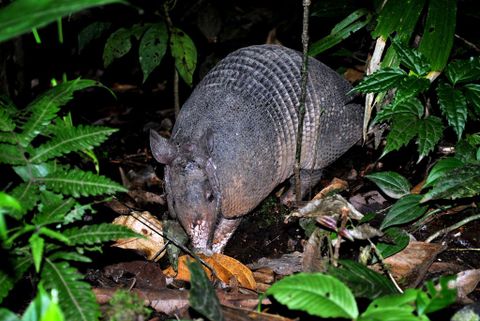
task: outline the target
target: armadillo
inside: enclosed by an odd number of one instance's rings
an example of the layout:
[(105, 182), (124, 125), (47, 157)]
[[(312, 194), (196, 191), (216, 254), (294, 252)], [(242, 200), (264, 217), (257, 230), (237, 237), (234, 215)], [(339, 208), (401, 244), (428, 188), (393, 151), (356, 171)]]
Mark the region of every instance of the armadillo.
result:
[[(278, 45), (256, 45), (237, 50), (222, 59), (199, 83), (181, 109), (169, 140), (154, 131), (150, 132), (150, 143), (153, 156), (160, 163), (165, 164), (165, 189), (170, 213), (177, 218), (188, 234), (194, 248), (206, 253), (221, 252), (238, 225), (242, 217), (253, 209), (279, 185), (293, 175), (300, 104), (302, 55), (297, 51)], [(348, 93), (351, 89), (350, 84), (334, 71), (314, 58), (309, 58), (302, 143), (300, 160), (302, 189), (302, 194), (319, 181), (321, 170), (339, 157), (361, 138), (363, 113), (362, 108), (354, 103)]]

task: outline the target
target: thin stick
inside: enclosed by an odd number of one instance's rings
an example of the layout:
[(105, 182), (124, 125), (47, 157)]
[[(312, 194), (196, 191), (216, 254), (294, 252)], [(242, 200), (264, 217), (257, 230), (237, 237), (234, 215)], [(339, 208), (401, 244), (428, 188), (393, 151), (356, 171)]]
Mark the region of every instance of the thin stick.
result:
[(480, 219), (480, 214), (478, 214), (466, 218), (446, 228), (440, 230), (428, 237), (425, 242), (429, 243), (443, 234), (446, 234), (453, 231), (466, 224), (477, 219)]
[(303, 126), (305, 114), (305, 107), (308, 72), (308, 47), (309, 37), (308, 33), (309, 13), (310, 0), (303, 0), (303, 28), (302, 35), (303, 55), (302, 59), (301, 82), (301, 92), (298, 116), (298, 123), (296, 145), (295, 164), (294, 169), (296, 202), (297, 206), (301, 201), (301, 189), (300, 172), (301, 150), (303, 131)]

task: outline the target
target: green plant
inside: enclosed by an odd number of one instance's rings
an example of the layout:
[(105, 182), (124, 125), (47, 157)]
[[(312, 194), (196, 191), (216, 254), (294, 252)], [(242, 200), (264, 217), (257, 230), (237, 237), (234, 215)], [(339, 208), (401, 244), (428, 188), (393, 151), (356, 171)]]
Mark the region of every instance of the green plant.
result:
[(6, 256), (0, 268), (0, 302), (7, 296), (14, 286), (32, 267), (36, 275), (33, 281), (42, 283), (46, 289), (57, 289), (60, 296), (60, 304), (67, 320), (97, 320), (99, 313), (98, 306), (88, 284), (82, 281), (82, 275), (72, 266), (72, 262), (91, 262), (85, 253), (89, 251), (99, 251), (101, 243), (119, 238), (131, 237), (137, 235), (124, 227), (108, 224), (88, 225), (81, 227), (71, 224), (82, 219), (85, 213), (93, 211), (92, 206), (80, 198), (126, 191), (124, 187), (103, 176), (67, 165), (64, 161), (66, 155), (73, 152), (91, 155), (93, 147), (98, 146), (117, 130), (105, 127), (83, 125), (73, 126), (70, 117), (60, 118), (58, 114), (61, 107), (71, 100), (75, 91), (94, 86), (100, 86), (95, 81), (78, 79), (58, 85), (37, 98), (24, 109), (19, 110), (9, 101), (5, 99), (1, 101), (0, 118), (0, 163), (4, 167), (10, 166), (23, 182), (12, 182), (8, 191), (9, 196), (0, 194), (0, 216), (2, 223), (2, 248)]
[(121, 321), (142, 320), (146, 320), (151, 313), (150, 309), (144, 306), (144, 302), (137, 294), (123, 290), (117, 290), (114, 294), (109, 302), (109, 306), (106, 312), (106, 319), (110, 321)]

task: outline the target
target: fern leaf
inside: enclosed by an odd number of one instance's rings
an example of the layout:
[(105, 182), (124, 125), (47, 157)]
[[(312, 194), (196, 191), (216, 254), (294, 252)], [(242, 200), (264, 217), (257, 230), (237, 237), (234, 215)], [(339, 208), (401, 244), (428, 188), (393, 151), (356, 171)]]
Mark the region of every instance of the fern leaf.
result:
[(24, 150), (21, 146), (17, 145), (5, 144), (0, 144), (0, 163), (2, 163), (12, 165), (22, 165), (26, 164), (26, 159), (24, 156)]
[(21, 210), (15, 210), (10, 212), (11, 215), (16, 218), (19, 219), (29, 211), (33, 209), (40, 198), (39, 189), (37, 185), (33, 184), (33, 182), (26, 182), (20, 184), (12, 190), (9, 194), (16, 199), (21, 205)]
[(16, 144), (17, 142), (16, 134), (12, 132), (0, 132), (0, 142), (5, 143)]
[(59, 129), (55, 134), (55, 137), (50, 141), (38, 147), (30, 159), (31, 163), (37, 163), (72, 152), (79, 151), (83, 149), (89, 149), (99, 145), (107, 139), (107, 137), (118, 130), (99, 126), (86, 126), (70, 127), (62, 126), (56, 128)]
[(11, 131), (15, 128), (15, 124), (13, 121), (13, 120), (7, 110), (3, 109), (2, 107), (1, 101), (0, 103), (0, 130), (3, 131)]
[(105, 242), (123, 238), (139, 237), (139, 235), (131, 230), (123, 226), (106, 223), (102, 224), (94, 225), (89, 225), (78, 228), (73, 228), (65, 230), (63, 234), (69, 238), (71, 245), (80, 245), (82, 244), (93, 245)]
[(17, 281), (21, 279), (33, 262), (30, 255), (25, 256), (20, 256), (13, 258), (9, 256), (3, 260), (0, 270), (0, 304), (3, 300), (14, 286)]
[(97, 320), (100, 314), (99, 307), (91, 290), (91, 286), (87, 283), (81, 280), (82, 276), (77, 270), (72, 267), (66, 262), (53, 262), (47, 258), (42, 272), (41, 279), (47, 289), (51, 289), (56, 288), (59, 292), (59, 303), (65, 315), (65, 320), (78, 321), (84, 321)]
[(37, 225), (45, 225), (55, 223), (59, 223), (63, 222), (65, 215), (72, 209), (76, 202), (73, 198), (63, 199), (62, 195), (60, 195), (47, 191), (42, 191), (40, 198), (42, 206), (39, 213), (33, 217), (32, 222)]
[(77, 169), (66, 171), (61, 170), (50, 174), (45, 177), (35, 179), (38, 181), (45, 184), (47, 188), (56, 192), (66, 195), (71, 195), (75, 197), (84, 196), (93, 196), (103, 194), (112, 194), (118, 192), (126, 192), (127, 190), (119, 184), (103, 176)]
[(70, 251), (58, 251), (54, 253), (49, 255), (50, 260), (60, 260), (58, 259), (65, 261), (73, 261), (85, 263), (90, 263), (93, 261), (89, 257), (79, 253)]
[(92, 80), (87, 80), (78, 79), (66, 82), (53, 88), (36, 99), (26, 109), (31, 113), (27, 122), (22, 126), (23, 132), (19, 135), (19, 139), (21, 146), (27, 147), (35, 137), (43, 131), (46, 126), (50, 124), (51, 120), (56, 116), (61, 107), (71, 100), (74, 92), (85, 88), (99, 85), (100, 84)]

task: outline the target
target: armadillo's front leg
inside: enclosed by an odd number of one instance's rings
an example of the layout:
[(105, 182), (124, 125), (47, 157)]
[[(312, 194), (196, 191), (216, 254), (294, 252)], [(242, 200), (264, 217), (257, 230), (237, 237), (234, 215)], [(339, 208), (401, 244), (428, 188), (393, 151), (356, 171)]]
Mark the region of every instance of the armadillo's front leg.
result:
[[(322, 176), (322, 169), (316, 170), (307, 170), (303, 169), (300, 170), (301, 192), (301, 199), (303, 199), (310, 191), (320, 180)], [(290, 180), (290, 188), (281, 196), (281, 200), (282, 204), (289, 206), (293, 205), (296, 201), (295, 192), (295, 180), (293, 176)]]
[(223, 217), (221, 217), (215, 229), (212, 247), (212, 251), (215, 253), (219, 253), (223, 252), (223, 250), (228, 241), (233, 234), (236, 229), (239, 225), (241, 221), (241, 217), (228, 219)]

